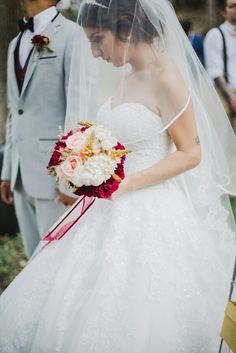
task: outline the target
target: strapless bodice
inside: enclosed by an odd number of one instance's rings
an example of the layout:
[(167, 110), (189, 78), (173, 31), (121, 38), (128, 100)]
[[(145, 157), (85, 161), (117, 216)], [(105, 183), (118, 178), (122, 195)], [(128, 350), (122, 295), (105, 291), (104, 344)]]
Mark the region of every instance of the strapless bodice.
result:
[(97, 118), (97, 122), (107, 127), (118, 140), (121, 143), (132, 152), (127, 156), (126, 167), (126, 171), (129, 172), (135, 171), (147, 168), (161, 160), (171, 151), (172, 145), (169, 135), (166, 131), (162, 132), (163, 128), (163, 124), (160, 116), (159, 116), (144, 105), (140, 103), (123, 103), (113, 108), (111, 106), (111, 97), (102, 105), (98, 112)]

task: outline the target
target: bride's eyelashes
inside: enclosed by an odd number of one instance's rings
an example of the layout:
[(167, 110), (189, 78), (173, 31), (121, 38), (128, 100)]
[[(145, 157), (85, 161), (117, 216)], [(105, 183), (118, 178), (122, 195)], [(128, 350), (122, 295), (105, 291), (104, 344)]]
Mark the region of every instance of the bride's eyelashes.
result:
[(95, 44), (101, 44), (103, 39), (103, 36), (95, 36), (91, 38), (90, 39), (90, 43)]

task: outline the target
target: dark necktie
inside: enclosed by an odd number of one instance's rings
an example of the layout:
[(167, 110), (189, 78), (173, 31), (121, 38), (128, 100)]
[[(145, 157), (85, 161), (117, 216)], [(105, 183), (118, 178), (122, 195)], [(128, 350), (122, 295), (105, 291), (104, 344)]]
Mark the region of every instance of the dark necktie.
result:
[(26, 23), (24, 20), (25, 19), (20, 19), (18, 23), (19, 25), (20, 30), (22, 33), (26, 30), (31, 30), (29, 31), (34, 32), (34, 20), (32, 16)]

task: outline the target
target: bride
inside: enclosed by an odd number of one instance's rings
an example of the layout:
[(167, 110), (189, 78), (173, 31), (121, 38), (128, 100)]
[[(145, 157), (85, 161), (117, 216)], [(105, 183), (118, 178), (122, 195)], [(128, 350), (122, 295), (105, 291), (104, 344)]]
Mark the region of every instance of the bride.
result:
[[(52, 242), (32, 258), (28, 265), (15, 279), (0, 298), (0, 353), (216, 353), (219, 346), (219, 334), (225, 307), (235, 252), (235, 228), (227, 194), (235, 193), (235, 172), (233, 168), (235, 153), (235, 138), (222, 107), (208, 78), (185, 37), (170, 4), (165, 0), (91, 0), (82, 2), (79, 18), (81, 51), (73, 56), (69, 91), (67, 128), (79, 120), (90, 120), (98, 101), (109, 95), (97, 111), (96, 120), (110, 129), (114, 136), (132, 152), (127, 157), (125, 167), (126, 177), (110, 200), (98, 200), (75, 226), (61, 240)], [(73, 103), (75, 96), (74, 90), (79, 75), (78, 97), (79, 109)], [(103, 60), (113, 64), (108, 73), (104, 74)], [(118, 79), (113, 92), (114, 78)]]

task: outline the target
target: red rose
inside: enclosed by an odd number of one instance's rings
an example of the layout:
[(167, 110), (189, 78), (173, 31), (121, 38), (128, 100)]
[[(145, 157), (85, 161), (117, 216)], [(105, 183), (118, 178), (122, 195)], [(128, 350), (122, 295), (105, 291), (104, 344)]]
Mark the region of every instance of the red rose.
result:
[(54, 147), (54, 150), (50, 160), (48, 164), (47, 168), (51, 168), (51, 167), (59, 165), (61, 162), (60, 160), (61, 154), (60, 150), (66, 147), (66, 143), (60, 139), (60, 140), (57, 141)]
[(115, 174), (116, 174), (123, 180), (125, 177), (124, 168), (123, 163), (124, 165), (124, 161), (120, 163), (117, 165), (116, 171), (115, 169)]
[(83, 127), (79, 130), (82, 132), (84, 132), (89, 128), (87, 127)]
[(55, 144), (54, 150), (60, 150), (61, 148), (65, 148), (66, 146), (65, 142), (64, 142), (60, 140)]
[(34, 45), (38, 52), (41, 52), (45, 50), (49, 52), (53, 52), (54, 51), (50, 48), (48, 46), (50, 42), (49, 38), (45, 36), (40, 35), (36, 35), (31, 39), (31, 43)]
[(71, 136), (74, 134), (73, 131), (69, 131), (67, 134), (61, 137), (61, 141), (65, 141)]
[(45, 46), (43, 45), (48, 45), (49, 43), (50, 42), (48, 37), (40, 35), (35, 35), (31, 40), (32, 44), (36, 45), (40, 45)]
[(119, 186), (119, 182), (114, 180), (115, 179), (111, 178), (99, 186), (97, 187), (90, 186), (86, 186), (76, 189), (78, 190), (74, 193), (79, 196), (84, 196), (102, 198), (108, 198), (117, 190)]
[(57, 151), (54, 151), (52, 155), (48, 165), (47, 168), (50, 168), (56, 166), (60, 164), (60, 160), (61, 154), (60, 152), (56, 150)]
[(121, 144), (118, 142), (118, 143), (115, 147), (116, 150), (125, 150), (125, 147)]

